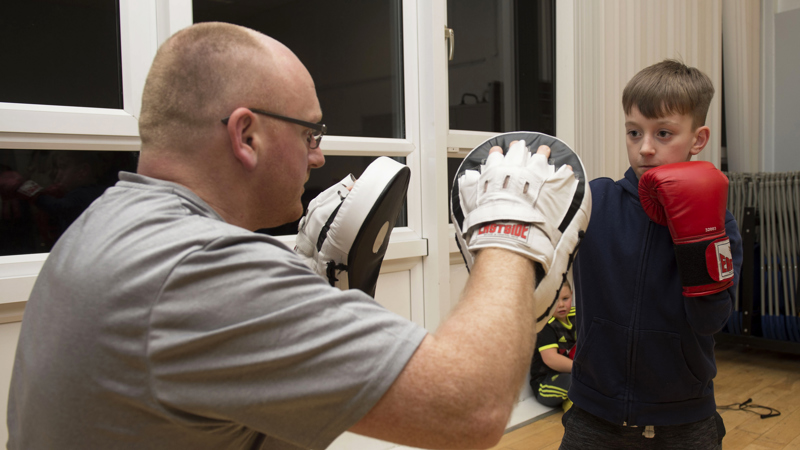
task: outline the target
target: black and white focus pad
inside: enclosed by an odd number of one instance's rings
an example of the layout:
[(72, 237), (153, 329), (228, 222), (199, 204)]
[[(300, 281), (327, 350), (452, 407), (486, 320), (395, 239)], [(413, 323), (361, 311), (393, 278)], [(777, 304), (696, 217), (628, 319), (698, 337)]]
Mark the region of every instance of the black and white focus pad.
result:
[[(572, 265), (580, 243), (588, 226), (591, 212), (591, 194), (584, 166), (578, 155), (562, 141), (546, 134), (531, 132), (511, 132), (494, 136), (475, 148), (466, 156), (455, 175), (450, 198), (451, 216), (455, 229), (456, 241), (469, 271), (472, 267), (475, 258), (468, 248), (467, 232), (464, 228), (466, 212), (462, 209), (464, 205), (472, 203), (473, 199), (460, 199), (459, 180), (464, 176), (474, 176), (474, 172), (467, 175), (466, 171), (482, 171), (492, 147), (500, 146), (506, 154), (511, 142), (524, 140), (527, 148), (533, 153), (542, 145), (550, 146), (551, 152), (548, 162), (557, 170), (565, 164), (571, 166), (578, 184), (571, 197), (566, 213), (557, 228), (557, 232), (551, 238), (554, 242), (554, 253), (550, 268), (544, 273), (537, 273), (537, 287), (534, 294), (536, 305), (537, 332), (543, 328), (552, 315), (561, 285), (566, 280), (572, 281)], [(509, 233), (515, 233), (515, 227), (509, 226)]]
[(391, 232), (402, 209), (410, 178), (410, 168), (387, 157), (379, 157), (369, 165), (357, 181), (351, 174), (319, 195), (310, 202), (307, 213), (300, 221), (295, 250), (314, 271), (328, 280), (331, 285), (344, 289), (358, 289), (374, 297), (381, 265), (387, 249)]

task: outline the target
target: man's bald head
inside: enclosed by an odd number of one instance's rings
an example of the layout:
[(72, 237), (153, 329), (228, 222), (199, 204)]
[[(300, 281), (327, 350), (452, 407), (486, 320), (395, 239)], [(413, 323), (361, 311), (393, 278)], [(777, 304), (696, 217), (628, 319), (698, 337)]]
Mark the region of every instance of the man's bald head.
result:
[(260, 107), (280, 110), (288, 100), (286, 84), (299, 73), (311, 77), (293, 53), (277, 41), (253, 30), (226, 23), (200, 23), (177, 32), (160, 47), (153, 62), (144, 87), (139, 128), (143, 148), (157, 148), (162, 149), (191, 146), (193, 142), (201, 141), (220, 124), (219, 120), (238, 106)]

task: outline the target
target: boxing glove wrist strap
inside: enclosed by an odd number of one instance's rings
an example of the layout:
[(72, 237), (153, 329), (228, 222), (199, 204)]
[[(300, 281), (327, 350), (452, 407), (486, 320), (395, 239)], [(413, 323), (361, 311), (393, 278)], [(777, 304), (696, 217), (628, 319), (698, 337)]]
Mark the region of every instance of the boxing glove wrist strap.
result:
[[(711, 290), (717, 292), (730, 286), (733, 282), (733, 261), (731, 256), (730, 243), (728, 237), (718, 237), (691, 243), (678, 244), (674, 246), (678, 268), (684, 290), (691, 293), (697, 291), (694, 287), (712, 287)], [(702, 295), (701, 291), (695, 295)]]

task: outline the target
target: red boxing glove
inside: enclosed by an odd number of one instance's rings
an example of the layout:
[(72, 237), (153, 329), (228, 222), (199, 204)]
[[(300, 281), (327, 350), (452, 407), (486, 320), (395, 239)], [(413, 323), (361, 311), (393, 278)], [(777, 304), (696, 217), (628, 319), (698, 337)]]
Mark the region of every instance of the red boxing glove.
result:
[(675, 250), (678, 267), (683, 287), (683, 295), (687, 297), (703, 296), (723, 291), (733, 285), (734, 270), (730, 242), (725, 233), (725, 218), (728, 188), (728, 178), (708, 161), (696, 161), (669, 164), (653, 168), (645, 172), (640, 179), (638, 189), (641, 203), (648, 216), (655, 222), (669, 227)]

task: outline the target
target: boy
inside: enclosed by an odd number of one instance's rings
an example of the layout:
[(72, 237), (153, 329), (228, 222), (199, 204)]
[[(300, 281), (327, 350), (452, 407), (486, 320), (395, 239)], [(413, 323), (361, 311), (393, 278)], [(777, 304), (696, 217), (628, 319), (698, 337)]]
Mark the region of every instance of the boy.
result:
[[(580, 343), (574, 362), (569, 397), (575, 404), (562, 418), (565, 428), (561, 449), (677, 447), (699, 449), (720, 448), (725, 431), (715, 404), (712, 378), (716, 375), (713, 335), (726, 324), (742, 261), (741, 236), (731, 213), (725, 210), (727, 179), (712, 166), (712, 174), (699, 168), (708, 168), (709, 162), (686, 162), (703, 150), (711, 134), (704, 122), (715, 89), (706, 75), (675, 60), (665, 60), (642, 70), (630, 80), (623, 93), (627, 152), (631, 167), (617, 183), (605, 177), (590, 182), (593, 200), (592, 220), (575, 262), (575, 282)], [(690, 227), (678, 221), (691, 221), (713, 210), (718, 224), (703, 229), (720, 235), (707, 248), (690, 245), (680, 233)], [(710, 263), (724, 260), (726, 270), (723, 277)], [(683, 202), (677, 211), (671, 200)], [(640, 187), (647, 191), (640, 201)], [(683, 180), (670, 184), (672, 176)], [(705, 243), (703, 237), (689, 241)], [(717, 279), (706, 280), (713, 271)]]
[(572, 405), (567, 396), (570, 383), (577, 329), (575, 325), (575, 309), (572, 305), (572, 292), (569, 282), (565, 281), (560, 290), (554, 315), (537, 335), (535, 351), (530, 371), (531, 377), (530, 383), (536, 398), (542, 405), (554, 407), (560, 405), (566, 411)]

